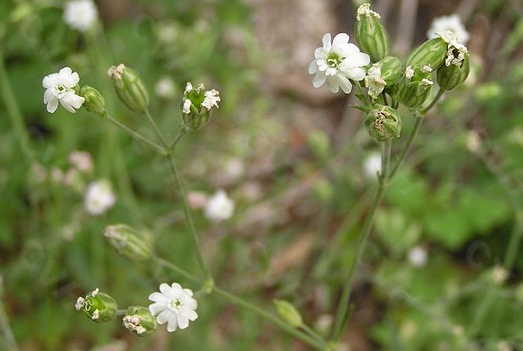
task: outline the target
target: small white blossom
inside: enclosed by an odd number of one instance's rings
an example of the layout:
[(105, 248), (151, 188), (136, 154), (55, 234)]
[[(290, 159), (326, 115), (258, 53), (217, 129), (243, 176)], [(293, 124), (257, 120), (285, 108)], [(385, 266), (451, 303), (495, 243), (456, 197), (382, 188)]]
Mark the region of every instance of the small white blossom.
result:
[(381, 17), (377, 12), (370, 10), (370, 5), (369, 3), (365, 3), (358, 7), (357, 12), (357, 20), (360, 21), (363, 16), (367, 17), (372, 16), (377, 17), (375, 18), (380, 19)]
[(365, 78), (365, 85), (368, 89), (368, 93), (373, 99), (377, 99), (378, 97), (383, 91), (385, 87), (386, 83), (381, 75), (381, 67), (379, 63), (375, 63), (368, 69), (367, 74)]
[(204, 94), (205, 97), (203, 103), (202, 101), (202, 106), (210, 110), (214, 107), (218, 108), (218, 102), (220, 102), (219, 92), (213, 89), (209, 91), (206, 91)]
[(82, 297), (78, 297), (78, 298), (75, 304), (75, 307), (77, 311), (81, 311), (79, 310), (82, 309), (85, 304), (85, 299)]
[(92, 315), (91, 319), (94, 320), (98, 320), (100, 315), (100, 311), (97, 309), (95, 309)]
[(58, 107), (59, 102), (69, 113), (75, 113), (75, 110), (80, 108), (85, 100), (84, 98), (76, 94), (74, 88), (78, 85), (80, 78), (77, 72), (73, 72), (69, 66), (61, 69), (58, 73), (53, 73), (44, 77), (42, 82), (43, 86), (46, 90), (44, 94), (44, 102), (47, 106), (47, 112), (54, 113)]
[(429, 73), (433, 71), (434, 70), (430, 67), (430, 63), (429, 65), (424, 65), (421, 70), (422, 73)]
[(156, 82), (155, 87), (155, 91), (158, 96), (164, 99), (170, 99), (174, 97), (176, 93), (176, 89), (175, 85), (173, 81), (170, 77), (165, 76)]
[(232, 215), (234, 211), (234, 202), (229, 198), (224, 190), (220, 190), (208, 200), (205, 210), (205, 216), (209, 219), (213, 221), (219, 221), (229, 219)]
[(65, 4), (64, 15), (63, 17), (65, 22), (74, 29), (84, 32), (93, 26), (96, 21), (98, 17), (98, 14), (96, 6), (92, 0), (74, 0), (68, 2)]
[(426, 265), (428, 258), (427, 252), (426, 249), (420, 246), (416, 246), (409, 251), (408, 256), (409, 262), (413, 265), (417, 267), (421, 267)]
[(85, 207), (88, 213), (95, 216), (100, 215), (104, 213), (110, 209), (115, 204), (116, 200), (115, 196), (113, 193), (111, 185), (108, 181), (102, 180), (89, 184), (85, 194)]
[(69, 156), (69, 162), (77, 169), (83, 173), (88, 173), (92, 171), (93, 169), (93, 161), (90, 153), (85, 151), (73, 151)]
[(155, 292), (149, 295), (149, 300), (154, 302), (148, 306), (152, 315), (157, 317), (157, 322), (161, 325), (167, 323), (167, 330), (171, 332), (175, 331), (177, 328), (184, 329), (188, 327), (190, 321), (195, 321), (198, 317), (196, 310), (198, 306), (196, 301), (193, 297), (193, 292), (189, 289), (184, 289), (178, 284), (173, 282), (171, 286), (165, 283), (162, 283), (159, 288), (161, 292)]
[(381, 172), (381, 156), (379, 152), (372, 152), (366, 158), (365, 157), (363, 169), (364, 167), (364, 174), (367, 179), (376, 179), (378, 171), (379, 172)]
[(410, 80), (414, 75), (414, 70), (411, 66), (407, 66), (405, 72), (405, 74), (406, 78)]
[(426, 86), (433, 85), (433, 81), (429, 79), (424, 78), (424, 79), (421, 80), (421, 84)]
[(445, 65), (449, 66), (453, 64), (459, 66), (461, 62), (465, 59), (465, 55), (467, 54), (468, 50), (466, 46), (462, 44), (458, 37), (452, 31), (448, 30), (444, 32), (436, 32), (436, 35), (442, 38), (448, 45), (447, 52), (447, 56), (445, 61)]
[(186, 99), (183, 104), (183, 113), (185, 114), (189, 114), (191, 110), (192, 103), (190, 99)]
[(430, 39), (436, 38), (438, 32), (445, 32), (448, 30), (452, 31), (459, 40), (464, 43), (467, 43), (470, 38), (469, 34), (465, 28), (458, 14), (454, 14), (452, 15), (439, 17), (434, 19), (432, 23), (430, 28), (427, 33), (427, 37)]
[(145, 334), (147, 330), (141, 325), (140, 317), (136, 315), (131, 316), (129, 315), (125, 315), (123, 319), (123, 323), (124, 327), (130, 331), (134, 331), (139, 335)]
[(191, 83), (189, 82), (187, 82), (186, 85), (184, 92), (184, 94), (186, 94), (190, 92), (192, 89), (193, 91), (193, 87)]
[(345, 33), (337, 34), (332, 42), (330, 33), (326, 33), (322, 38), (323, 46), (316, 49), (314, 53), (315, 58), (309, 66), (309, 74), (315, 74), (313, 81), (313, 86), (318, 89), (326, 82), (332, 92), (337, 93), (340, 87), (347, 95), (352, 91), (352, 85), (349, 79), (360, 81), (364, 79), (366, 74), (365, 66), (370, 63), (370, 56), (361, 52), (357, 46), (349, 42), (349, 35)]

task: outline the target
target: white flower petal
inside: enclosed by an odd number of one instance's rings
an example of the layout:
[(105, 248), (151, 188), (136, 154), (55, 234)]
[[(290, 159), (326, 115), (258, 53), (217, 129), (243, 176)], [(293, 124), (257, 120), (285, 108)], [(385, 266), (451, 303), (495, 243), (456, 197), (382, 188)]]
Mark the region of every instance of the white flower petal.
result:
[(168, 332), (173, 332), (177, 329), (178, 325), (178, 315), (177, 315), (173, 313), (171, 317), (168, 321), (168, 326), (167, 328)]
[(357, 80), (355, 81), (360, 81), (364, 79), (366, 74), (366, 73), (365, 69), (361, 68), (351, 68), (345, 71), (344, 70), (345, 75), (350, 79)]
[(327, 33), (323, 36), (322, 41), (323, 45), (323, 49), (328, 51), (329, 50), (331, 49), (331, 34), (329, 33)]
[(48, 112), (53, 113), (57, 110), (58, 104), (58, 100), (54, 95), (48, 100), (46, 108)]
[(191, 321), (195, 321), (198, 317), (198, 314), (193, 310), (188, 310), (184, 312), (185, 316)]
[(322, 86), (325, 83), (326, 79), (326, 74), (323, 72), (317, 72), (316, 75), (313, 80), (313, 87), (318, 88)]
[(318, 70), (318, 66), (316, 60), (314, 60), (310, 63), (308, 71), (310, 75), (311, 74), (315, 74)]
[(164, 310), (158, 314), (157, 318), (157, 322), (160, 324), (164, 324), (172, 318), (174, 317), (172, 316), (176, 317), (176, 313), (168, 309), (166, 309)]
[(50, 98), (57, 98), (55, 97), (54, 96), (54, 95), (52, 91), (52, 89), (47, 89), (44, 94), (44, 100), (43, 98), (44, 103), (46, 103), (52, 99)]
[(338, 75), (337, 78), (339, 81), (339, 85), (344, 92), (344, 93), (348, 94), (350, 93), (352, 89), (352, 85), (348, 78), (342, 75)]
[(336, 77), (335, 76), (331, 76), (327, 79), (327, 83), (332, 93), (338, 93), (339, 89), (339, 85)]
[(177, 316), (177, 322), (180, 329), (184, 329), (188, 327), (189, 325), (189, 319), (182, 313)]
[(171, 288), (168, 284), (164, 283), (162, 283), (159, 287), (159, 289), (162, 294), (166, 294), (170, 292)]
[(333, 50), (337, 50), (335, 49), (338, 48), (348, 44), (350, 38), (348, 34), (344, 33), (339, 33), (334, 37), (332, 46)]
[[(150, 294), (148, 298), (151, 301), (161, 303), (167, 303), (168, 301), (168, 300), (165, 296), (158, 292), (153, 292), (155, 293)], [(167, 285), (166, 283), (165, 285)]]
[(166, 303), (154, 303), (150, 305), (149, 306), (149, 310), (154, 317), (164, 310), (166, 310), (168, 307)]

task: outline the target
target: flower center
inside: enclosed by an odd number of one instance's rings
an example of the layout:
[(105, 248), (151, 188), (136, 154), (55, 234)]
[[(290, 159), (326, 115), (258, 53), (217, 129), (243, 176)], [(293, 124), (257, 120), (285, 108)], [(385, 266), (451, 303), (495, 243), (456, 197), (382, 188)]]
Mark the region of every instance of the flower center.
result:
[(177, 299), (171, 302), (169, 306), (171, 310), (178, 311), (181, 309), (182, 305), (181, 301)]
[(59, 98), (60, 98), (67, 92), (67, 88), (63, 85), (57, 85), (55, 88), (56, 95), (55, 93), (55, 95)]
[(333, 52), (330, 52), (327, 57), (327, 59), (326, 61), (328, 66), (332, 68), (339, 68), (339, 66), (343, 60), (343, 58), (339, 55)]

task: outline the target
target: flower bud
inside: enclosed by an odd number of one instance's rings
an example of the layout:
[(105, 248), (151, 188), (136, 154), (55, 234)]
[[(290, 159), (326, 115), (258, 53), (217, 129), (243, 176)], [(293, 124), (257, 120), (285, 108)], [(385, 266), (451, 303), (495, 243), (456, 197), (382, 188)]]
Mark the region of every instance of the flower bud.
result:
[(437, 69), (441, 67), (444, 63), (446, 57), (448, 44), (440, 37), (438, 37), (425, 42), (414, 51), (410, 56), (407, 61), (407, 66), (418, 67), (429, 66), (433, 69)]
[(437, 70), (437, 81), (441, 89), (446, 90), (451, 90), (453, 89), (465, 81), (468, 76), (470, 72), (470, 55), (467, 53), (462, 61), (458, 64), (444, 65)]
[(357, 21), (355, 25), (355, 37), (362, 51), (368, 54), (371, 58), (372, 62), (377, 62), (387, 56), (389, 51), (389, 43), (385, 29), (380, 20), (380, 15), (370, 9), (370, 4), (367, 3), (360, 6), (357, 11)]
[(403, 72), (403, 66), (399, 58), (391, 56), (388, 56), (378, 62), (381, 68), (381, 78), (385, 81), (387, 86), (393, 85), (397, 83), (401, 77)]
[(123, 64), (116, 66), (112, 66), (108, 71), (108, 75), (112, 78), (114, 88), (121, 101), (130, 109), (136, 112), (142, 112), (147, 109), (149, 102), (149, 98), (147, 90), (138, 75), (134, 70), (127, 67)]
[(99, 292), (99, 289), (95, 289), (84, 297), (78, 297), (76, 302), (75, 307), (77, 311), (81, 311), (88, 317), (92, 320), (98, 323), (106, 322), (111, 320), (116, 317), (117, 309), (117, 304), (115, 300), (110, 296), (104, 293)]
[(210, 119), (212, 107), (218, 108), (218, 102), (220, 102), (219, 92), (215, 90), (206, 91), (205, 86), (201, 83), (194, 89), (191, 83), (187, 83), (181, 103), (182, 116), (184, 129), (188, 131), (193, 131), (198, 129), (206, 123)]
[(297, 328), (303, 326), (303, 320), (300, 314), (297, 310), (292, 304), (288, 302), (283, 300), (279, 300), (275, 299), (273, 302), (275, 306), (277, 314), (286, 322), (292, 326)]
[(402, 125), (400, 117), (397, 110), (390, 107), (377, 104), (371, 112), (369, 113), (365, 119), (365, 124), (369, 132), (369, 134), (379, 142), (389, 141), (400, 136)]
[(105, 114), (105, 100), (103, 96), (94, 88), (86, 85), (81, 88), (79, 92), (81, 96), (85, 98), (85, 100), (83, 104), (89, 112), (93, 112), (102, 116)]
[(146, 235), (124, 224), (118, 224), (106, 227), (104, 235), (108, 241), (116, 250), (122, 256), (129, 259), (139, 261), (146, 261), (150, 259), (152, 254), (152, 246)]
[(427, 99), (430, 93), (433, 84), (432, 77), (432, 71), (431, 66), (427, 65), (422, 67), (414, 67), (408, 66), (405, 71), (404, 75), (398, 84), (394, 87), (393, 94), (395, 99), (407, 107), (414, 108), (423, 104)]
[(127, 329), (133, 334), (137, 336), (142, 337), (150, 334), (157, 329), (157, 322), (155, 317), (151, 313), (147, 307), (139, 306), (130, 306), (128, 309), (126, 314), (123, 318), (123, 326)]

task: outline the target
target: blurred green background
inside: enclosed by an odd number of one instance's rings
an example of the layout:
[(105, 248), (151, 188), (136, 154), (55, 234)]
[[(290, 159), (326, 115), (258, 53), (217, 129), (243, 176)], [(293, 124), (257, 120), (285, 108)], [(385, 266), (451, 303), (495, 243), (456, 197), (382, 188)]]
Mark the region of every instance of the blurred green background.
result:
[[(64, 2), (48, 0), (1, 0), (0, 5), (0, 187), (0, 273), (3, 278), (0, 350), (11, 350), (8, 324), (20, 350), (105, 350), (310, 350), (249, 312), (235, 308), (217, 296), (198, 294), (200, 318), (186, 330), (168, 334), (162, 326), (153, 336), (137, 339), (116, 322), (94, 324), (74, 309), (76, 298), (97, 287), (113, 296), (121, 306), (148, 304), (147, 297), (162, 282), (176, 281), (195, 290), (200, 288), (159, 267), (131, 262), (118, 256), (103, 240), (103, 227), (120, 222), (151, 231), (158, 255), (194, 272), (198, 270), (178, 195), (162, 160), (102, 119), (80, 109), (74, 116), (61, 109), (51, 115), (44, 109), (41, 79), (67, 65), (80, 74), (81, 82), (98, 88), (104, 95), (113, 117), (153, 139), (144, 119), (126, 110), (113, 93), (106, 74), (108, 67), (122, 62), (139, 71), (151, 94), (152, 115), (165, 135), (173, 139), (181, 126), (179, 103), (187, 80), (219, 90), (223, 102), (206, 127), (183, 138), (175, 153), (187, 189), (210, 194), (224, 188), (235, 203), (234, 218), (217, 224), (207, 220), (200, 209), (194, 211), (205, 254), (218, 284), (270, 310), (273, 298), (291, 300), (320, 333), (328, 331), (361, 226), (375, 188), (374, 174), (368, 171), (368, 158), (379, 149), (362, 128), (363, 113), (347, 107), (355, 98), (313, 89), (307, 67), (324, 33), (352, 32), (356, 2), (337, 0), (151, 0), (96, 1), (103, 24), (103, 35), (84, 35), (68, 27), (62, 20)], [(340, 350), (450, 351), (461, 350), (523, 350), (523, 291), (519, 245), (523, 229), (523, 3), (518, 0), (463, 0), (459, 1), (387, 0), (374, 2), (400, 56), (423, 41), (432, 18), (458, 12), (470, 32), (473, 72), (465, 84), (446, 98), (436, 113), (427, 118), (412, 154), (391, 187), (378, 216), (371, 243), (358, 274), (353, 300), (355, 308)], [(83, 208), (84, 185), (96, 179), (110, 179), (117, 198), (116, 206), (102, 216), (89, 216)], [(94, 171), (67, 183), (71, 151), (89, 151), (94, 161)], [(415, 118), (403, 110), (404, 136), (411, 130)], [(164, 95), (158, 81), (172, 80), (174, 86)], [(426, 253), (426, 262), (415, 259), (416, 251)], [(405, 141), (402, 137), (392, 145), (396, 152)]]

